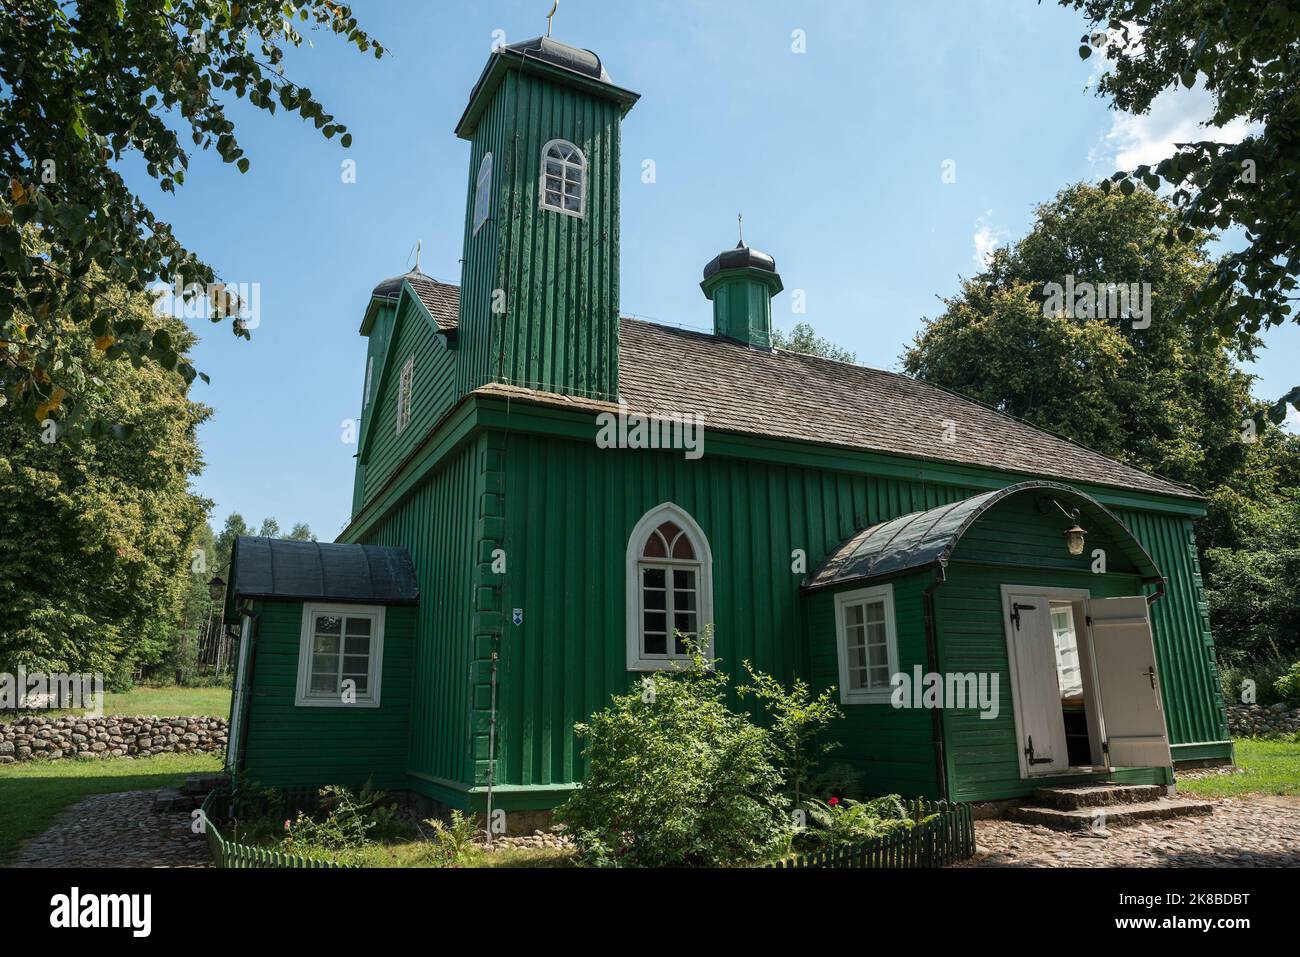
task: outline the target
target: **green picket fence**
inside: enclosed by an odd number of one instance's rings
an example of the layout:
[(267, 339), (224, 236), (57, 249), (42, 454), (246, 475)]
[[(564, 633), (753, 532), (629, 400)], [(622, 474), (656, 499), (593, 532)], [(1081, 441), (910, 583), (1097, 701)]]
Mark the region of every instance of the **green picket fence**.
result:
[(974, 825), (970, 806), (966, 804), (917, 800), (908, 803), (908, 810), (916, 820), (931, 815), (935, 816), (909, 829), (892, 833), (856, 846), (836, 847), (790, 858), (768, 865), (773, 868), (924, 868), (943, 867), (973, 856), (975, 849)]
[[(214, 863), (217, 868), (294, 868), (301, 869), (316, 868), (327, 869), (350, 868), (354, 866), (246, 845), (226, 840), (213, 818), (226, 819), (230, 804), (230, 793), (220, 789), (210, 793), (202, 804), (205, 832)], [(294, 812), (311, 808), (315, 796), (314, 792), (303, 791), (286, 795), (289, 809)]]

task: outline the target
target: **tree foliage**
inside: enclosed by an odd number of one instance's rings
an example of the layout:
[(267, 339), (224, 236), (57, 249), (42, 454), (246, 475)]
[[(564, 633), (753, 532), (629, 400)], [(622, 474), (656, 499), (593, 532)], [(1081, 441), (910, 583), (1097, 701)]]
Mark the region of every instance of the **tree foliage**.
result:
[[(1246, 247), (1221, 258), (1186, 299), (1184, 314), (1217, 327), (1223, 335), (1238, 335), (1244, 343), (1266, 328), (1297, 318), (1294, 306), (1300, 263), (1300, 149), (1300, 5), (1272, 0), (1058, 0), (1061, 4), (1084, 12), (1093, 28), (1081, 38), (1080, 56), (1089, 58), (1095, 46), (1103, 46), (1111, 68), (1101, 74), (1097, 92), (1120, 110), (1145, 114), (1162, 91), (1202, 84), (1214, 100), (1207, 126), (1216, 131), (1237, 120), (1251, 123), (1248, 134), (1237, 144), (1213, 138), (1179, 144), (1175, 154), (1158, 162), (1119, 172), (1102, 186), (1131, 194), (1139, 182), (1154, 190), (1167, 183), (1179, 216), (1168, 224), (1163, 237), (1167, 245), (1191, 241), (1196, 234), (1238, 226), (1245, 231)], [(1266, 410), (1273, 423), (1282, 422), (1289, 402), (1300, 410), (1299, 386)]]
[[(114, 360), (94, 344), (92, 333), (68, 329), (59, 342), (65, 353), (85, 356), (85, 374), (97, 387), (85, 395), (86, 412), (123, 425), (118, 435), (96, 435), (87, 430), (67, 430), (61, 419), (46, 418), (39, 430), (13, 407), (0, 409), (0, 608), (0, 671), (22, 664), (31, 669), (120, 673), (136, 662), (156, 661), (164, 654), (194, 577), (190, 562), (208, 504), (190, 493), (187, 482), (202, 468), (195, 432), (210, 410), (187, 399), (187, 382), (154, 364)], [(193, 338), (175, 319), (152, 313), (149, 297), (115, 292), (112, 306), (150, 330), (167, 332), (183, 357)]]
[[(1242, 419), (1254, 409), (1249, 393), (1250, 377), (1235, 367), (1233, 343), (1212, 330), (1201, 333), (1173, 316), (1186, 293), (1197, 286), (1210, 269), (1203, 232), (1166, 246), (1162, 237), (1178, 214), (1169, 204), (1144, 188), (1127, 196), (1080, 184), (1063, 189), (1053, 201), (1039, 207), (1031, 232), (1013, 246), (996, 251), (987, 269), (964, 283), (939, 317), (928, 321), (902, 358), (905, 371), (1144, 469), (1203, 488), (1212, 488), (1240, 470), (1248, 451), (1242, 440)], [(1149, 284), (1149, 314), (1127, 318), (1116, 313), (1106, 317), (1050, 308), (1048, 284), (1064, 285), (1069, 276), (1076, 285)]]
[(798, 322), (788, 334), (779, 329), (773, 328), (771, 339), (774, 348), (851, 363), (856, 362), (856, 354), (816, 334), (812, 326), (806, 322)]
[[(218, 322), (238, 306), (216, 283), (216, 271), (187, 248), (125, 182), (119, 170), (124, 162), (140, 163), (165, 193), (184, 184), (192, 148), (212, 149), (244, 173), (250, 167), (225, 110), (232, 97), (267, 111), (296, 112), (325, 136), (350, 146), (350, 135), (310, 92), (284, 74), (285, 49), (303, 44), (301, 25), (335, 34), (362, 51), (385, 52), (359, 26), (347, 3), (323, 0), (0, 0), (0, 262), (0, 401), (32, 411), (78, 401), (97, 387), (89, 372), (92, 344), (110, 354), (144, 358), (191, 381), (198, 374), (183, 357), (182, 341), (174, 330), (155, 328), (137, 315), (118, 313), (104, 297), (110, 287), (139, 292), (155, 281), (196, 283)], [(236, 318), (232, 330), (246, 337), (247, 330)]]

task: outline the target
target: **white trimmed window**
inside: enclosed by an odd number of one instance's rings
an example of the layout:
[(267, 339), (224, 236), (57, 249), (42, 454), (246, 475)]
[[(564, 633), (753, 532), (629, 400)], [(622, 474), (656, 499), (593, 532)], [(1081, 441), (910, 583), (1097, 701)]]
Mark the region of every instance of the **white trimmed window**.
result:
[(367, 407), (370, 399), (372, 385), (374, 358), (372, 354), (368, 359), (365, 377), (364, 393), (363, 400), (363, 408)]
[(482, 225), (489, 218), (490, 210), (490, 201), (493, 160), (492, 155), (489, 151), (483, 158), (477, 175), (474, 202), (472, 234), (476, 235)]
[(379, 707), (380, 697), (385, 609), (380, 606), (345, 605), (306, 603), (304, 607), (299, 657), (296, 705), (331, 707)]
[(585, 216), (586, 180), (587, 162), (581, 150), (572, 143), (565, 140), (552, 140), (543, 148), (540, 187), (540, 207), (580, 218)]
[(835, 614), (837, 635), (841, 704), (888, 703), (891, 695), (891, 680), (898, 667), (897, 641), (891, 584), (841, 593), (835, 596)]
[[(627, 658), (629, 671), (653, 671), (672, 667), (674, 662), (690, 661), (681, 636), (699, 637), (712, 620), (711, 552), (702, 530), (686, 512), (668, 502), (648, 512), (632, 531), (627, 552)], [(712, 646), (702, 649), (706, 657), (712, 655)]]
[(413, 391), (414, 353), (407, 358), (402, 368), (399, 379), (396, 414), (396, 432), (399, 436), (410, 422)]

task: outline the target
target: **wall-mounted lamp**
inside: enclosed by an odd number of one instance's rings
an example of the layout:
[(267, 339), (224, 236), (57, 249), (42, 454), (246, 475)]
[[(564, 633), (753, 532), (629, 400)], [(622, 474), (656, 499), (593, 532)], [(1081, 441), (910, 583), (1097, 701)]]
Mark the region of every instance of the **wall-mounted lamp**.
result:
[(218, 576), (215, 575), (208, 583), (208, 590), (211, 601), (215, 602), (221, 599), (225, 588), (225, 581)]
[(1071, 556), (1079, 556), (1083, 554), (1085, 542), (1085, 530), (1080, 527), (1077, 523), (1077, 510), (1075, 516), (1075, 524), (1064, 532), (1068, 551)]

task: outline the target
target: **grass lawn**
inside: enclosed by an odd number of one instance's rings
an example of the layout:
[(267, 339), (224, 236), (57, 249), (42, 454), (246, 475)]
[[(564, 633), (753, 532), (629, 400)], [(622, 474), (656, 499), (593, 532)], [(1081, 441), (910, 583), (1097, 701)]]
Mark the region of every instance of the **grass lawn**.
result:
[(161, 788), (180, 784), (187, 774), (220, 770), (222, 757), (219, 753), (163, 754), (147, 758), (76, 759), (29, 762), (0, 766), (0, 867), (10, 862), (21, 842), (46, 830), (58, 812), (86, 796), (100, 793)]
[[(125, 693), (104, 693), (104, 715), (211, 716), (228, 718), (229, 714), (231, 691), (229, 687), (214, 687), (146, 686), (140, 685)], [(45, 716), (77, 715), (83, 713), (78, 710), (40, 712)]]
[(1242, 773), (1210, 776), (1178, 782), (1177, 787), (1180, 793), (1202, 797), (1232, 797), (1250, 794), (1279, 795), (1300, 795), (1300, 740), (1239, 739), (1234, 741), (1237, 764), (1243, 769)]
[[(474, 868), (547, 868), (575, 866), (575, 851), (545, 848), (512, 848), (489, 851), (477, 846), (468, 850), (458, 866)], [(425, 841), (413, 841), (407, 843), (368, 846), (345, 857), (351, 863), (370, 868), (416, 868), (436, 866), (437, 852)], [(335, 855), (319, 852), (308, 856), (328, 858)]]

